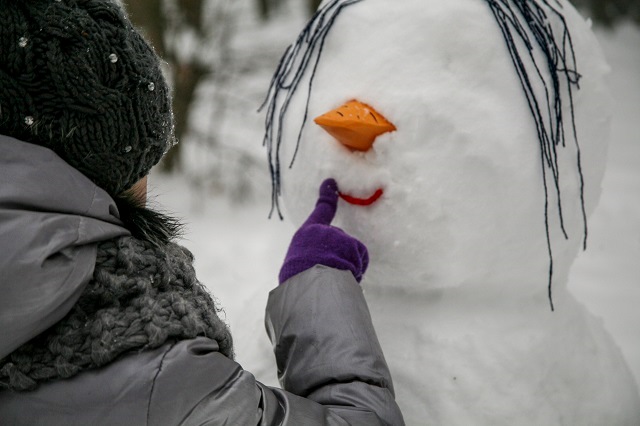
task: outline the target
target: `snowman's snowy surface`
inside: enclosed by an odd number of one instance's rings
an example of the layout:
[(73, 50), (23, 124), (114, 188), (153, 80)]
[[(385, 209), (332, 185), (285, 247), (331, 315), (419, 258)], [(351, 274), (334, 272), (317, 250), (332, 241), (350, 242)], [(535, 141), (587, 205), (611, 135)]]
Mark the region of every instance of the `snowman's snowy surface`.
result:
[[(367, 210), (346, 204), (340, 208), (336, 223), (363, 240), (370, 247), (375, 281), (411, 291), (483, 283), (482, 291), (512, 291), (521, 296), (544, 288), (548, 267), (543, 188), (539, 147), (534, 123), (500, 31), (485, 1), (476, 0), (387, 2), (382, 0), (365, 0), (342, 11), (326, 40), (309, 99), (308, 118), (317, 116), (353, 98), (370, 105), (394, 123), (399, 130), (380, 136), (369, 153), (350, 152), (309, 120), (303, 129), (302, 140), (292, 168), (282, 167), (283, 196), (288, 216), (299, 224), (311, 207), (320, 181), (327, 177), (335, 177), (342, 192), (365, 198), (381, 187), (386, 195)], [(581, 159), (586, 168), (585, 197), (588, 211), (597, 203), (605, 155), (609, 100), (600, 80), (607, 67), (597, 52), (579, 56), (580, 69), (588, 69), (575, 96), (582, 148)], [(563, 204), (570, 244), (566, 244), (560, 229), (554, 194), (551, 187), (549, 221), (559, 282), (579, 247), (583, 231), (575, 144), (570, 139), (560, 156), (561, 191), (568, 194)], [(281, 159), (286, 166), (292, 158), (297, 135), (305, 109), (307, 82), (302, 82), (286, 114)], [(586, 30), (574, 35), (576, 47), (591, 49), (594, 37)], [(565, 104), (565, 117), (571, 114)]]
[[(557, 151), (566, 239), (560, 227), (555, 189), (545, 198), (540, 151), (535, 124), (501, 32), (485, 0), (363, 0), (345, 8), (337, 18), (325, 41), (308, 100), (309, 67), (289, 106), (284, 120), (281, 154), (284, 215), (299, 225), (312, 208), (320, 181), (335, 177), (342, 192), (365, 199), (382, 187), (385, 196), (367, 208), (341, 202), (335, 224), (363, 241), (370, 250), (371, 266), (363, 284), (376, 326), (395, 380), (397, 397), (409, 425), (430, 424), (640, 424), (640, 402), (637, 389), (619, 352), (601, 325), (565, 291), (569, 269), (582, 244), (584, 230), (578, 157), (582, 168), (585, 210), (588, 215), (597, 204), (605, 163), (610, 101), (603, 79), (608, 69), (588, 26), (566, 1), (560, 3), (573, 41), (581, 88), (572, 93), (580, 153), (571, 136)], [(289, 169), (306, 106), (311, 119), (354, 99), (369, 104), (396, 126), (397, 131), (380, 136), (368, 153), (350, 152), (308, 118), (293, 164)], [(553, 256), (554, 313), (550, 311), (548, 298), (549, 258), (545, 228), (545, 201)], [(571, 117), (571, 103), (565, 99), (562, 112)], [(571, 133), (571, 120), (565, 117), (565, 130)]]

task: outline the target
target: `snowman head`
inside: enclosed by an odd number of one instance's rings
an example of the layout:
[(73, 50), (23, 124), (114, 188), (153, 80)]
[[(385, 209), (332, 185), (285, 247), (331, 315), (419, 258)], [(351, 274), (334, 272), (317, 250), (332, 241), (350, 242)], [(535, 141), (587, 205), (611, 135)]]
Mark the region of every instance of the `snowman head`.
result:
[(326, 0), (281, 61), (267, 98), (267, 144), (274, 183), (274, 205), (280, 213), (279, 196), (284, 200), (285, 215), (299, 225), (313, 207), (320, 182), (330, 176), (337, 181), (342, 196), (335, 224), (365, 242), (372, 258), (365, 284), (422, 293), (450, 289), (488, 295), (547, 298), (550, 283), (562, 287), (572, 262), (586, 238), (586, 218), (597, 202), (604, 166), (610, 102), (602, 79), (608, 69), (587, 25), (567, 2), (541, 1), (520, 2), (480, 0)]

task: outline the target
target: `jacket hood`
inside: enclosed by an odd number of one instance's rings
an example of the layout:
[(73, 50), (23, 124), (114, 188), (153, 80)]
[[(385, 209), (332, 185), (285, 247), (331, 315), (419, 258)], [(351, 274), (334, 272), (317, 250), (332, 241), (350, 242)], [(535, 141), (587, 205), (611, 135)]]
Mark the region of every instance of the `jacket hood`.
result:
[(54, 324), (68, 313), (93, 275), (98, 243), (130, 233), (121, 224), (115, 202), (107, 193), (49, 149), (0, 135), (0, 331), (0, 359)]

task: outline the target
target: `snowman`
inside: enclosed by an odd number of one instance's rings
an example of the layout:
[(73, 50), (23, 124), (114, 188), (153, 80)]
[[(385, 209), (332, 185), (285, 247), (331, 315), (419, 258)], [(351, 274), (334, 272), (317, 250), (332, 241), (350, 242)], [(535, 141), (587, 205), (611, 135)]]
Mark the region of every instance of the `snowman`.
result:
[(337, 180), (341, 198), (334, 224), (364, 242), (370, 252), (371, 265), (362, 283), (393, 376), (397, 399), (409, 425), (640, 425), (640, 397), (635, 383), (620, 351), (600, 323), (566, 288), (571, 262), (587, 244), (587, 220), (598, 201), (604, 168), (611, 101), (603, 81), (608, 69), (591, 29), (566, 0), (326, 0), (281, 60), (265, 104), (267, 145), (273, 181), (274, 212), (300, 225), (312, 209), (319, 184), (328, 177)]

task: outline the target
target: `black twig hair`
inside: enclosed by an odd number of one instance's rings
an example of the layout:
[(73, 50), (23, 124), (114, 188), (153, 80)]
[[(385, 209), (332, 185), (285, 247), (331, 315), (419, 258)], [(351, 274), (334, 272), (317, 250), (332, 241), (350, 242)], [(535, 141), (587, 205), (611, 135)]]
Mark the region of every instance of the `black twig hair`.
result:
[[(312, 72), (309, 81), (304, 117), (299, 130), (295, 151), (290, 163), (289, 167), (293, 166), (301, 139), (302, 133), (308, 117), (308, 106), (317, 67), (320, 60), (327, 35), (341, 12), (345, 8), (364, 0), (332, 0), (320, 8), (306, 25), (294, 43), (288, 47), (280, 61), (272, 80), (265, 100), (259, 111), (267, 107), (263, 145), (267, 147), (270, 172), (272, 179), (272, 205), (269, 217), (276, 211), (281, 220), (283, 218), (279, 204), (279, 198), (281, 194), (280, 156), (283, 122), (291, 100), (297, 89), (308, 67), (312, 65)], [(278, 110), (279, 96), (284, 91), (284, 99)]]
[[(576, 132), (572, 87), (579, 89), (580, 75), (577, 71), (576, 60), (572, 40), (563, 15), (560, 11), (562, 7), (559, 1), (555, 1), (556, 8), (546, 0), (486, 0), (501, 30), (535, 122), (540, 148), (542, 174), (545, 197), (545, 228), (549, 260), (548, 295), (551, 310), (554, 310), (552, 293), (553, 271), (553, 254), (550, 235), (549, 218), (550, 180), (548, 174), (551, 174), (553, 189), (557, 198), (558, 217), (561, 230), (565, 239), (569, 238), (565, 230), (560, 187), (560, 171), (558, 161), (558, 146), (566, 147), (566, 138), (563, 111), (563, 85), (569, 102), (572, 137), (577, 151), (576, 163), (580, 181), (580, 197), (583, 220), (583, 249), (586, 249), (588, 231), (584, 199), (584, 179), (582, 171), (580, 148)], [(547, 86), (543, 73), (546, 69), (551, 79), (552, 87)], [(561, 30), (561, 34), (554, 34), (552, 19)], [(546, 63), (539, 63), (536, 52), (541, 53)], [(536, 85), (544, 90), (536, 90)]]

